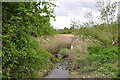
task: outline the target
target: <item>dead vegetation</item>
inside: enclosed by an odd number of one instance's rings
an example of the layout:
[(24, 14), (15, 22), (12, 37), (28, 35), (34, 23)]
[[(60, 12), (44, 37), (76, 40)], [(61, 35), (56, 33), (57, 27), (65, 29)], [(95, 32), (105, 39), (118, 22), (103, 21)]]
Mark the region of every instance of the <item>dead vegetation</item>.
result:
[[(74, 36), (75, 35), (63, 34), (57, 34), (53, 36), (48, 36), (47, 39), (42, 41), (44, 43), (40, 45), (42, 46), (41, 47), (48, 51), (48, 52), (52, 53), (56, 53), (62, 48), (69, 48), (71, 45), (73, 41), (72, 39)], [(42, 40), (40, 39), (42, 38), (37, 38), (38, 41)]]

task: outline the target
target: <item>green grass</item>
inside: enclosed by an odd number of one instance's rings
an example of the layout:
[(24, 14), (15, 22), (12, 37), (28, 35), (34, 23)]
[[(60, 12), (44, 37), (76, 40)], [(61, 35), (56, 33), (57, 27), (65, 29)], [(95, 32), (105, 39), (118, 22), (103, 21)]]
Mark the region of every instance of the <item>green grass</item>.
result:
[(67, 48), (64, 48), (60, 49), (60, 50), (58, 54), (58, 57), (61, 58), (67, 53), (68, 49)]
[(70, 30), (63, 30), (59, 31), (55, 31), (56, 34), (70, 34), (74, 31)]
[[(116, 23), (114, 24), (109, 24), (110, 29), (113, 29), (110, 31), (110, 35), (108, 32), (108, 27), (106, 25), (100, 26), (102, 25), (96, 25), (89, 27), (82, 27), (79, 29), (75, 31), (75, 35), (79, 37), (82, 43), (77, 44), (75, 45), (80, 47), (75, 50), (72, 50), (71, 55), (72, 55), (76, 56), (74, 60), (73, 59), (72, 68), (73, 72), (74, 70), (80, 73), (81, 74), (92, 72), (97, 72), (101, 74), (99, 75), (103, 74), (110, 77), (115, 78), (117, 78), (118, 72), (118, 48), (117, 44), (118, 36), (118, 24)], [(85, 56), (81, 57), (78, 57), (81, 56), (84, 51), (82, 50), (86, 49), (82, 46), (83, 41), (84, 42), (87, 44), (83, 44), (87, 47), (85, 54), (84, 52)], [(113, 39), (116, 44), (112, 45)], [(81, 48), (81, 50), (79, 53), (79, 48)], [(79, 56), (77, 56), (78, 54)]]
[[(118, 47), (113, 47), (115, 46), (106, 48), (95, 46), (97, 47), (93, 47), (88, 49), (89, 51), (87, 56), (83, 58), (79, 58), (74, 61), (73, 66), (74, 64), (73, 69), (79, 69), (79, 73), (82, 74), (80, 73), (85, 73), (89, 72), (96, 71), (100, 72), (106, 75), (111, 74), (115, 79), (118, 74), (117, 72), (118, 70), (118, 66), (117, 68), (118, 64), (117, 66), (118, 58)], [(113, 72), (113, 76), (112, 74)]]
[(109, 46), (109, 44), (113, 43), (112, 42), (113, 37), (116, 44), (117, 43), (118, 37), (118, 27), (117, 23), (115, 24), (112, 25), (112, 24), (108, 26), (112, 27), (112, 31), (111, 29), (110, 34), (108, 33), (108, 29), (105, 25), (101, 27), (101, 25), (96, 25), (89, 27), (83, 27), (78, 30), (76, 30), (76, 35), (81, 35), (85, 37), (83, 38), (90, 37), (88, 38), (92, 37), (94, 39), (98, 40), (102, 42), (102, 45)]

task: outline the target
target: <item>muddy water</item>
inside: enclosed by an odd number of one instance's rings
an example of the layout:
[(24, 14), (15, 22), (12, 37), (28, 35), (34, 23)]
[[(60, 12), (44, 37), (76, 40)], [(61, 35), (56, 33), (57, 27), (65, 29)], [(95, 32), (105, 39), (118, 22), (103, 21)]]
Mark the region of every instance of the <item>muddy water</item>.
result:
[[(71, 46), (73, 42), (72, 36), (73, 38), (74, 36), (75, 35), (62, 34), (59, 34), (55, 35), (55, 37), (51, 39), (52, 38), (48, 38), (48, 41), (44, 42), (46, 43), (42, 45), (44, 49), (50, 52), (51, 53), (58, 53), (58, 51), (62, 48), (66, 48), (66, 47), (70, 49), (73, 49), (73, 46)], [(59, 66), (56, 68), (55, 66), (52, 70), (52, 72), (49, 72), (47, 76), (44, 77), (47, 78), (70, 78), (69, 71), (70, 70), (66, 69), (68, 65), (68, 62), (61, 62), (65, 64), (60, 65), (62, 64), (60, 63), (56, 63), (56, 66)]]
[(56, 62), (57, 69), (55, 66), (52, 71), (53, 72), (48, 73), (48, 76), (44, 77), (47, 78), (69, 78), (70, 77), (69, 72), (69, 70), (67, 68), (68, 62), (62, 62), (65, 64), (57, 63)]

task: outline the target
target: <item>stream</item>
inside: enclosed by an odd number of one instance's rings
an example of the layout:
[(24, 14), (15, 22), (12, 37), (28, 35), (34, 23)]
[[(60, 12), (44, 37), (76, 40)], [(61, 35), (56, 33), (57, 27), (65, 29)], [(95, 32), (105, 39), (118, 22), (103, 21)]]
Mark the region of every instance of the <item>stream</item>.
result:
[(52, 72), (49, 72), (47, 76), (44, 77), (47, 78), (70, 78), (69, 71), (67, 68), (68, 64), (68, 62), (63, 62), (61, 63), (56, 63), (57, 69), (55, 66), (52, 70)]
[[(53, 67), (52, 71), (47, 73), (49, 74), (43, 78), (46, 78), (44, 79), (51, 78), (67, 78), (65, 79), (69, 80), (70, 76), (70, 73), (69, 75), (70, 71), (68, 69), (68, 61), (64, 60), (65, 61), (61, 60), (63, 61), (57, 62), (54, 64), (58, 67)], [(67, 58), (69, 56), (64, 55), (62, 58), (63, 60), (63, 58)], [(73, 49), (73, 45), (72, 46), (71, 44), (70, 49)]]

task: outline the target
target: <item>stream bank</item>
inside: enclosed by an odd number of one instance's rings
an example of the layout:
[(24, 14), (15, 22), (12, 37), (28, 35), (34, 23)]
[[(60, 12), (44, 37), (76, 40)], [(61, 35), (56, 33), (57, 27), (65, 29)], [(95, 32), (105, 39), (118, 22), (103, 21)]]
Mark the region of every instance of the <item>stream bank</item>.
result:
[[(42, 75), (44, 75), (41, 77), (48, 78), (70, 78), (70, 74), (69, 76), (70, 71), (68, 70), (70, 70), (69, 67), (70, 61), (68, 60), (69, 58), (69, 54), (71, 53), (69, 53), (71, 49), (71, 46), (74, 40), (73, 41), (74, 35), (64, 34), (58, 34), (53, 37), (48, 37), (46, 41), (45, 40), (43, 45), (42, 43), (43, 50), (44, 49), (49, 52), (55, 57), (58, 59), (60, 59), (60, 62), (54, 62), (54, 63), (57, 67), (57, 68), (53, 66), (49, 68), (53, 71), (43, 71)], [(73, 46), (72, 47), (73, 49)]]
[(54, 56), (59, 59), (59, 61), (54, 63), (56, 66), (55, 68), (53, 65), (52, 70), (52, 71), (47, 73), (47, 75), (43, 77), (48, 78), (70, 78), (70, 65), (69, 54), (68, 54), (70, 50), (71, 49), (65, 48), (61, 48), (63, 49), (60, 49), (58, 53), (55, 55)]

